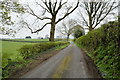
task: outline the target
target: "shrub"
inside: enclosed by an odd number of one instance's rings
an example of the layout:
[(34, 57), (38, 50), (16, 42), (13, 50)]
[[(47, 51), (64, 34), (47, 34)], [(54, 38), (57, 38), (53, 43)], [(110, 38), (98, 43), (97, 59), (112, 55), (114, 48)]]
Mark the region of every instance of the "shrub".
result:
[(36, 55), (37, 57), (40, 53), (41, 55), (41, 51), (42, 52), (55, 47), (64, 45), (68, 45), (70, 43), (68, 42), (62, 42), (58, 41), (60, 42), (45, 42), (37, 44), (32, 45), (34, 44), (25, 45), (18, 50), (22, 56), (22, 58), (25, 58), (21, 61), (22, 60), (13, 61), (12, 59), (8, 59), (8, 64), (4, 67), (2, 69), (2, 79), (4, 80), (6, 78), (10, 78), (11, 77), (24, 67), (27, 66), (25, 65), (29, 63), (33, 60), (35, 59), (29, 59), (33, 56), (35, 56), (36, 59)]
[(21, 48), (20, 49), (19, 51), (21, 55), (22, 55), (24, 59), (26, 59), (41, 52), (44, 51), (49, 50), (47, 49), (55, 48), (53, 47), (64, 45), (69, 43), (67, 42), (43, 42), (45, 43), (41, 43), (33, 45), (25, 45)]
[(86, 49), (89, 53), (88, 55), (90, 55), (95, 62), (102, 74), (104, 78), (119, 78), (120, 80), (120, 62), (119, 64), (120, 56), (120, 52), (119, 54), (120, 46), (119, 38), (120, 36), (120, 29), (119, 25), (120, 23), (116, 21), (114, 21), (103, 25), (98, 29), (94, 30), (90, 32), (86, 35), (81, 37), (76, 40), (76, 44), (81, 46)]

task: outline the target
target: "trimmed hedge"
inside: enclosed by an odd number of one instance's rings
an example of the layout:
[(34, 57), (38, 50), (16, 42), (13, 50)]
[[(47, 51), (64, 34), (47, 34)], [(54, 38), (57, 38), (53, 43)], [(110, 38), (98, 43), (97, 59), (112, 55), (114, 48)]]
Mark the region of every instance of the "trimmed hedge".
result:
[(105, 78), (119, 78), (120, 80), (120, 41), (119, 43), (120, 39), (119, 40), (120, 36), (120, 26), (119, 28), (120, 23), (116, 22), (118, 21), (114, 21), (103, 25), (98, 29), (92, 31), (88, 33), (88, 34), (77, 39), (76, 42), (77, 45), (82, 47), (86, 49), (89, 53), (88, 54), (95, 62), (101, 72), (102, 76)]
[(24, 59), (26, 59), (41, 52), (42, 52), (55, 47), (67, 44), (69, 44), (69, 42), (43, 42), (45, 43), (41, 43), (33, 45), (25, 45), (21, 48), (20, 49), (19, 51), (21, 55), (22, 55)]
[(41, 56), (42, 53), (41, 52), (54, 48), (61, 46), (68, 45), (71, 43), (67, 42), (62, 42), (58, 41), (60, 42), (45, 42), (34, 44), (25, 45), (18, 50), (22, 56), (23, 58), (22, 62), (21, 60), (19, 61), (12, 61), (11, 59), (9, 60), (7, 65), (3, 68), (2, 69), (2, 79), (4, 80), (6, 78), (10, 78), (11, 77), (28, 64), (33, 61), (36, 57), (37, 56), (40, 54)]

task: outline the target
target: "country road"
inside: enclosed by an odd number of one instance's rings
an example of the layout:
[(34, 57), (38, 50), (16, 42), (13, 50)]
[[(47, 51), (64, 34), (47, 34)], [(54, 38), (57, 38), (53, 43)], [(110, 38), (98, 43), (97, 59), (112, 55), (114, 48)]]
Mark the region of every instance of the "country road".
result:
[(84, 55), (84, 52), (73, 43), (71, 41), (71, 44), (66, 48), (62, 50), (57, 54), (52, 57), (41, 64), (39, 65), (35, 68), (27, 73), (23, 76), (20, 77), (22, 78), (100, 78), (100, 75), (99, 75), (97, 70), (95, 66), (92, 61), (87, 57), (89, 56)]

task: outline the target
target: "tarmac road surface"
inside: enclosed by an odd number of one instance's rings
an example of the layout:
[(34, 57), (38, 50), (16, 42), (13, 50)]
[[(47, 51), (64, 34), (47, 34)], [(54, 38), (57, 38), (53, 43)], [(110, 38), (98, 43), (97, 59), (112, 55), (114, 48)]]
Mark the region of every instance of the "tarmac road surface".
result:
[(87, 61), (86, 57), (81, 49), (76, 46), (72, 41), (71, 44), (66, 48), (62, 50), (58, 53), (52, 57), (41, 64), (39, 65), (35, 68), (27, 73), (23, 76), (20, 78), (100, 78), (100, 76), (96, 70), (94, 65), (92, 65), (90, 61), (89, 62), (89, 58)]

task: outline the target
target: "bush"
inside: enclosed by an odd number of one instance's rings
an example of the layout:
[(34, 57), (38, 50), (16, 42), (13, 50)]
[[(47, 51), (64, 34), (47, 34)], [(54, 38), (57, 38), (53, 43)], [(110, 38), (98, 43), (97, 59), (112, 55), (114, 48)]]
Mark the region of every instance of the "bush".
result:
[(46, 43), (41, 43), (33, 45), (25, 45), (21, 48), (20, 49), (19, 51), (21, 55), (22, 55), (24, 59), (26, 59), (32, 56), (33, 55), (35, 55), (43, 51), (45, 51), (49, 49), (54, 48), (54, 47), (64, 45), (69, 43), (67, 42), (44, 42)]
[(76, 40), (76, 44), (80, 46), (81, 46), (86, 49), (89, 53), (88, 55), (90, 55), (95, 62), (102, 74), (104, 78), (119, 78), (120, 80), (120, 62), (119, 64), (120, 56), (119, 50), (120, 48), (120, 44), (119, 40), (120, 34), (120, 29), (119, 25), (120, 23), (116, 22), (118, 21), (114, 21), (103, 25), (98, 29), (94, 30), (90, 32), (86, 35), (81, 37)]
[(28, 64), (34, 60), (34, 59), (31, 59), (32, 56), (32, 58), (35, 57), (35, 59), (37, 55), (38, 56), (42, 52), (55, 47), (64, 45), (68, 45), (70, 43), (68, 42), (62, 42), (58, 41), (60, 42), (45, 42), (37, 44), (32, 45), (34, 44), (25, 45), (18, 50), (22, 56), (20, 57), (25, 58), (23, 60), (19, 60), (13, 61), (12, 59), (8, 59), (8, 64), (4, 67), (2, 69), (2, 79), (4, 80), (6, 78), (10, 78), (11, 77), (24, 67)]

